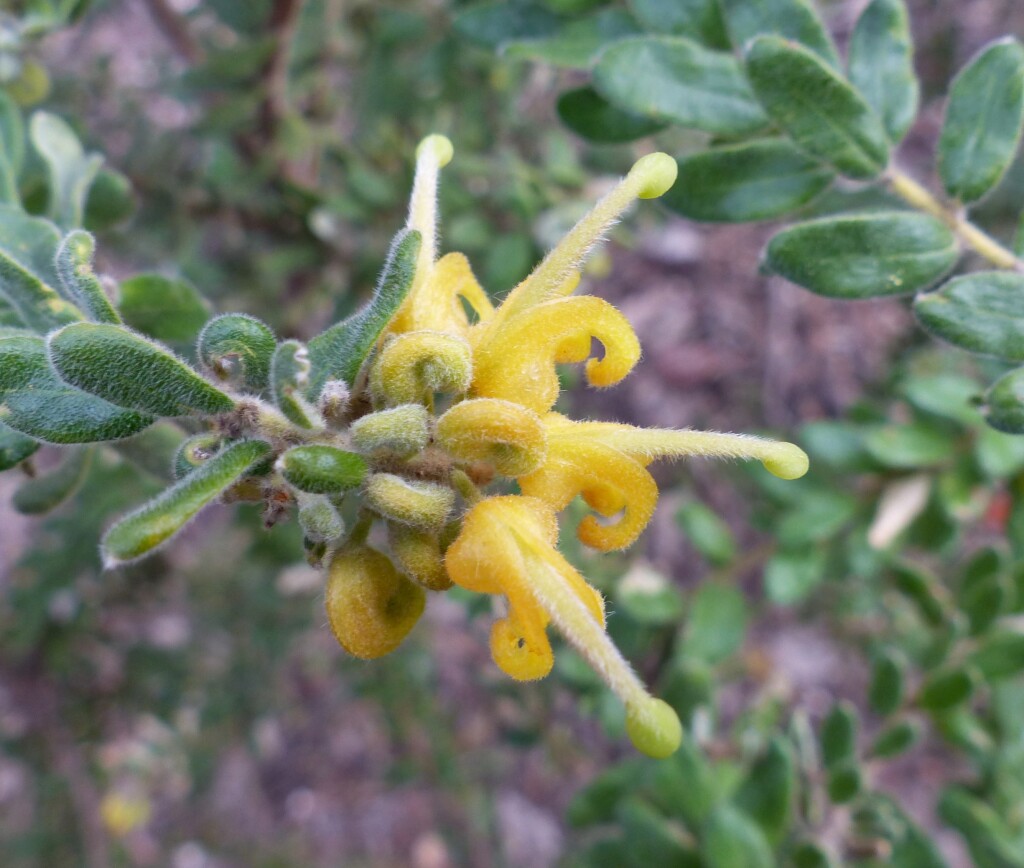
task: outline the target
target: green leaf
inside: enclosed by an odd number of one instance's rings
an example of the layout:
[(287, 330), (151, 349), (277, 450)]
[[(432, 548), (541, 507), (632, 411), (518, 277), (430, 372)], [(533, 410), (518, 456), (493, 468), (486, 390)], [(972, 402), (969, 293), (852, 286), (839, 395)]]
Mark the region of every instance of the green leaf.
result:
[(617, 806), (616, 817), (630, 846), (629, 866), (648, 866), (652, 865), (675, 866), (700, 866), (699, 859), (694, 862), (692, 852), (685, 844), (673, 824), (640, 798), (630, 794)]
[(419, 231), (403, 230), (395, 236), (372, 298), (361, 310), (312, 339), (308, 344), (309, 360), (312, 366), (308, 397), (315, 401), (327, 380), (342, 380), (351, 387), (355, 384), (360, 371), (387, 325), (401, 306), (411, 288), (421, 241)]
[(903, 720), (895, 723), (883, 730), (876, 738), (872, 745), (870, 753), (872, 757), (881, 758), (890, 758), (906, 752), (920, 740), (922, 733), (921, 725), (913, 720)]
[(257, 318), (244, 314), (223, 314), (210, 320), (199, 334), (197, 345), (197, 356), (209, 374), (219, 381), (238, 385), (251, 391), (260, 392), (268, 386), (272, 358), (277, 346), (276, 338), (270, 328)]
[(764, 574), (765, 591), (770, 601), (778, 605), (788, 606), (797, 604), (807, 598), (811, 593), (825, 578), (826, 555), (824, 551), (808, 546), (795, 551), (781, 551), (772, 556), (766, 564)]
[(980, 673), (988, 681), (996, 681), (1017, 676), (1024, 673), (1024, 633), (1002, 630), (991, 634), (981, 639), (976, 649), (968, 658), (968, 664)]
[(989, 425), (998, 430), (1010, 434), (1024, 434), (1024, 368), (1018, 368), (1000, 377), (990, 388), (985, 396), (984, 416)]
[(278, 345), (271, 360), (270, 377), (271, 392), (274, 403), (289, 420), (302, 428), (315, 428), (318, 423), (318, 412), (302, 397), (309, 378), (310, 366), (307, 348), (295, 340), (287, 340)]
[(827, 32), (809, 0), (719, 0), (733, 45), (741, 48), (758, 36), (771, 34), (802, 44), (830, 65), (837, 68), (840, 64), (836, 50)]
[(40, 515), (51, 511), (73, 495), (81, 485), (87, 475), (94, 453), (93, 447), (78, 447), (67, 451), (63, 460), (55, 469), (48, 473), (28, 480), (16, 491), (13, 500), (13, 505), (18, 512), (28, 515)]
[(729, 657), (740, 649), (744, 641), (749, 614), (746, 598), (740, 590), (728, 585), (707, 582), (701, 586), (693, 596), (684, 630), (681, 651), (686, 656), (700, 659), (709, 664), (713, 665)]
[(955, 421), (963, 425), (975, 427), (980, 419), (980, 413), (974, 405), (975, 399), (980, 398), (980, 386), (974, 379), (959, 375), (942, 373), (931, 375), (916, 375), (909, 378), (902, 384), (901, 391), (910, 403), (916, 408), (930, 414)]
[(833, 862), (825, 849), (817, 844), (810, 842), (802, 842), (793, 851), (791, 856), (792, 868), (833, 868)]
[(50, 443), (63, 444), (86, 443), (121, 439), (136, 434), (153, 422), (151, 417), (126, 410), (64, 384), (56, 376), (47, 359), (45, 342), (38, 336), (23, 336), (0, 339), (0, 422), (30, 437)]
[(943, 821), (960, 832), (967, 844), (976, 868), (1024, 868), (1024, 854), (1006, 819), (1001, 816), (994, 807), (968, 792), (965, 788), (954, 786), (944, 790), (938, 804), (937, 811)]
[(776, 234), (767, 247), (764, 264), (767, 269), (820, 295), (850, 299), (903, 294), (918, 290), (938, 279), (954, 265), (958, 256), (957, 242), (949, 228), (938, 219), (922, 214), (894, 212), (827, 218), (798, 224)]
[(82, 319), (82, 314), (75, 306), (61, 296), (56, 287), (60, 285), (54, 266), (55, 257), (60, 238), (59, 230), (49, 221), (28, 216), (17, 207), (0, 204), (0, 294), (9, 302), (25, 325), (40, 333)]
[(180, 347), (193, 344), (210, 314), (209, 304), (190, 283), (154, 274), (140, 274), (121, 282), (119, 290), (119, 310), (126, 324), (149, 337)]
[(93, 270), (93, 259), (95, 251), (95, 241), (89, 233), (81, 230), (76, 230), (67, 235), (57, 250), (55, 263), (60, 281), (66, 293), (93, 321), (120, 324), (121, 317), (111, 303)]
[[(37, 441), (9, 428), (5, 425), (0, 424), (0, 472), (4, 471), (16, 466), (31, 456), (39, 449), (41, 444)], [(0, 408), (0, 415), (4, 412)]]
[(847, 761), (829, 770), (826, 783), (826, 787), (830, 801), (834, 804), (846, 804), (853, 800), (861, 791), (863, 782), (861, 770), (855, 762)]
[(734, 804), (757, 822), (768, 841), (774, 846), (779, 846), (786, 834), (792, 819), (796, 789), (796, 767), (789, 743), (777, 736), (770, 741), (766, 750), (751, 767), (732, 800)]
[(1015, 158), (1024, 122), (1024, 47), (1014, 38), (1005, 38), (984, 48), (958, 75), (951, 85), (946, 115), (938, 145), (938, 169), (947, 193), (953, 198), (969, 203), (979, 200), (998, 183)]
[(32, 116), (29, 127), (32, 144), (45, 161), (49, 173), (50, 195), (48, 215), (65, 230), (82, 226), (87, 193), (98, 173), (103, 161), (101, 155), (85, 153), (79, 140), (72, 129), (61, 118), (47, 112), (39, 111)]
[(817, 421), (803, 425), (800, 431), (801, 442), (811, 458), (812, 464), (823, 462), (843, 472), (856, 472), (871, 469), (874, 464), (863, 448), (863, 434), (858, 426), (847, 422), (829, 421)]
[(722, 793), (714, 768), (698, 746), (685, 737), (683, 743), (673, 756), (656, 764), (651, 784), (653, 801), (668, 815), (678, 817), (691, 831), (698, 832), (721, 797)]
[(806, 156), (786, 140), (767, 139), (743, 144), (718, 148), (678, 159), (679, 173), (676, 182), (661, 200), (670, 208), (691, 219), (709, 222), (748, 222), (776, 218), (800, 208), (825, 190), (835, 177), (832, 171)]
[(975, 445), (975, 454), (979, 468), (989, 479), (998, 480), (1012, 476), (1024, 469), (1024, 438), (1004, 433), (989, 427), (978, 429)]
[(629, 142), (658, 132), (666, 126), (664, 122), (651, 119), (619, 109), (609, 103), (590, 86), (565, 92), (558, 98), (557, 111), (562, 121), (573, 131), (584, 138), (597, 143), (612, 144)]
[(494, 50), (510, 40), (539, 39), (556, 32), (561, 25), (563, 20), (539, 2), (516, 0), (505, 2), (499, 0), (478, 5), (462, 13), (455, 19), (454, 28), (461, 36)]
[(562, 67), (581, 69), (589, 67), (602, 49), (620, 39), (640, 33), (636, 23), (627, 12), (617, 9), (605, 9), (588, 16), (568, 22), (553, 33), (537, 38), (507, 41), (503, 45), (505, 56), (545, 62)]
[(719, 516), (702, 503), (695, 501), (687, 501), (681, 506), (676, 514), (676, 521), (697, 550), (714, 566), (723, 566), (733, 561), (737, 553), (736, 542), (728, 526)]
[(20, 172), (24, 163), (25, 151), (25, 132), (21, 111), (9, 95), (0, 89), (0, 153), (5, 159), (6, 164), (14, 179)]
[(261, 441), (242, 441), (229, 446), (186, 477), (139, 509), (119, 520), (105, 535), (101, 544), (104, 566), (110, 568), (144, 557), (181, 530), (203, 509), (244, 476), (272, 452), (270, 445)]
[(884, 466), (901, 469), (914, 469), (942, 464), (952, 459), (956, 452), (956, 444), (947, 433), (925, 422), (916, 422), (905, 425), (881, 425), (870, 430), (864, 441), (865, 447), (875, 460)]
[(937, 672), (929, 676), (921, 686), (916, 698), (917, 704), (922, 708), (932, 711), (945, 711), (966, 701), (974, 692), (977, 681), (970, 669), (957, 667)]
[(868, 693), (869, 704), (874, 712), (883, 716), (893, 714), (902, 704), (905, 688), (905, 660), (900, 654), (890, 649), (882, 654), (874, 661)]
[(856, 498), (844, 492), (825, 488), (810, 491), (788, 511), (778, 525), (776, 535), (783, 548), (792, 550), (802, 545), (825, 540), (834, 536), (854, 518), (858, 504)]
[(912, 601), (927, 624), (934, 627), (944, 623), (946, 609), (942, 601), (942, 586), (936, 577), (924, 569), (908, 562), (897, 562), (890, 566), (895, 587)]
[(907, 9), (903, 0), (872, 0), (859, 17), (851, 37), (848, 54), (848, 66), (850, 82), (881, 119), (891, 141), (896, 144), (903, 139), (916, 118), (920, 89), (913, 62), (913, 42)]
[(646, 776), (648, 765), (644, 760), (631, 760), (612, 766), (602, 771), (572, 799), (566, 813), (566, 818), (571, 826), (578, 828), (610, 822), (614, 818), (616, 807), (628, 793), (636, 791)]
[(706, 868), (772, 868), (776, 865), (771, 848), (760, 828), (741, 811), (728, 803), (723, 803), (714, 810), (703, 828), (701, 837), (702, 855)]
[(77, 323), (52, 333), (47, 341), (50, 360), (61, 379), (68, 384), (120, 406), (160, 416), (172, 417), (195, 412), (212, 415), (229, 412), (235, 408), (235, 401), (210, 383), (166, 348), (122, 327), (108, 324)]
[(981, 577), (965, 585), (958, 594), (958, 606), (968, 619), (968, 634), (976, 637), (987, 630), (1008, 606), (1011, 599), (1011, 591), (1007, 577), (999, 571)]
[(801, 149), (833, 166), (841, 173), (855, 179), (875, 179), (885, 168), (889, 159), (889, 140), (880, 120), (863, 98), (834, 70), (808, 49), (775, 36), (759, 36), (748, 45), (745, 52), (747, 74), (755, 95), (769, 116)]
[(173, 457), (185, 438), (185, 432), (173, 422), (164, 421), (156, 423), (138, 435), (113, 444), (113, 449), (125, 459), (160, 482), (165, 483), (173, 479), (172, 466)]
[(1004, 272), (989, 271), (974, 273), (953, 279), (936, 291), (918, 296), (914, 303), (914, 310), (919, 322), (932, 335), (974, 353), (994, 356), (1016, 362), (1024, 362), (1024, 275)]
[(767, 124), (767, 120), (750, 91), (739, 64), (730, 54), (710, 50), (685, 37), (652, 37), (624, 39), (608, 48), (601, 56), (593, 72), (594, 87), (603, 97), (622, 110), (719, 135), (738, 136), (757, 131)]
[(89, 189), (85, 205), (84, 228), (91, 232), (102, 232), (128, 220), (135, 211), (135, 201), (131, 183), (127, 177), (118, 171), (102, 167)]
[(689, 37), (711, 48), (728, 49), (730, 45), (718, 0), (627, 0), (629, 7), (639, 22), (649, 31)]
[(859, 719), (856, 708), (850, 703), (844, 700), (835, 704), (823, 720), (819, 737), (823, 762), (826, 768), (831, 769), (856, 758), (857, 749), (857, 735)]
[(666, 626), (678, 623), (684, 610), (683, 596), (668, 578), (644, 562), (638, 560), (630, 569), (616, 587), (615, 598), (621, 611), (637, 623), (649, 626)]
[(309, 445), (295, 447), (285, 452), (279, 460), (279, 467), (285, 479), (298, 490), (313, 494), (341, 494), (362, 484), (369, 470), (366, 460), (362, 456), (327, 445)]

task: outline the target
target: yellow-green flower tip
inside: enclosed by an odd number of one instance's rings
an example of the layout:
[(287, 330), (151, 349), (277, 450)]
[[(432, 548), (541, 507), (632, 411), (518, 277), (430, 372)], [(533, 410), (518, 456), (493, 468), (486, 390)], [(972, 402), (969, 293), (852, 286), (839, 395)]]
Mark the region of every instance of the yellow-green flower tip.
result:
[(630, 704), (627, 708), (626, 731), (634, 746), (641, 752), (653, 758), (662, 759), (669, 757), (680, 747), (683, 735), (681, 723), (673, 708), (661, 699), (650, 698), (642, 704)]
[(660, 197), (671, 188), (677, 178), (678, 166), (675, 159), (663, 152), (657, 152), (643, 157), (635, 163), (629, 173), (630, 177), (640, 181), (641, 186), (637, 194), (640, 199), (648, 199)]
[(763, 465), (769, 472), (778, 477), (787, 480), (797, 479), (805, 475), (809, 467), (809, 458), (803, 450), (793, 444), (787, 443), (779, 443), (774, 445), (773, 454), (762, 461)]
[(423, 139), (417, 147), (416, 154), (417, 159), (421, 158), (427, 153), (432, 153), (440, 168), (446, 166), (452, 159), (454, 152), (453, 144), (447, 137), (439, 134), (432, 134)]

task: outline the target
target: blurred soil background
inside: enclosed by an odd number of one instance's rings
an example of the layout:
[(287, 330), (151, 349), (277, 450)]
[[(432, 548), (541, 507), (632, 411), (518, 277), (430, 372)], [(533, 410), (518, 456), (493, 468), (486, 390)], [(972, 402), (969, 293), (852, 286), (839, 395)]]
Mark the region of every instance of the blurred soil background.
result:
[[(252, 513), (235, 522), (226, 508), (214, 512), (160, 558), (149, 581), (142, 567), (104, 591), (92, 579), (74, 601), (55, 589), (47, 609), (59, 620), (61, 607), (93, 606), (98, 635), (75, 651), (90, 656), (95, 717), (66, 716), (59, 687), (40, 676), (41, 662), (0, 670), (0, 731), (8, 735), (31, 728), (53, 731), (51, 764), (67, 783), (87, 848), (79, 865), (115, 864), (96, 822), (97, 787), (91, 774), (146, 791), (153, 819), (118, 842), (130, 864), (195, 868), (277, 865), (548, 868), (564, 857), (573, 837), (561, 817), (573, 793), (627, 746), (610, 742), (559, 685), (522, 686), (506, 683), (486, 655), (489, 614), (446, 598), (433, 599), (425, 619), (401, 653), (373, 664), (344, 663), (321, 613), (321, 576), (303, 565), (295, 537), (291, 557), (225, 585), (251, 541)], [(905, 301), (833, 302), (757, 274), (759, 253), (772, 228), (697, 226), (645, 206), (631, 240), (606, 245), (611, 270), (586, 280), (586, 289), (619, 305), (640, 336), (645, 356), (634, 375), (610, 393), (574, 392), (571, 401), (578, 415), (648, 425), (786, 433), (803, 421), (836, 416), (886, 376), (893, 359), (918, 339)], [(136, 148), (133, 112), (143, 112), (171, 150), (198, 149), (192, 126), (197, 110), (165, 84), (191, 62), (189, 39), (153, 17), (163, 2), (119, 0), (44, 44), (43, 57), (55, 74), (79, 79), (72, 92), (89, 140), (103, 146), (115, 167)], [(821, 714), (837, 696), (863, 695), (864, 665), (826, 627), (790, 614), (764, 612), (745, 649), (752, 674), (730, 698), (738, 709), (751, 691), (770, 690)], [(1017, 0), (915, 0), (910, 4), (925, 92), (923, 117), (901, 150), (900, 161), (926, 181), (943, 106), (935, 98), (952, 71), (985, 42), (1002, 33), (1024, 33), (1024, 5)], [(693, 492), (719, 512), (751, 550), (762, 541), (746, 524), (747, 507), (729, 472), (708, 462), (657, 469), (666, 489), (658, 515), (634, 553), (683, 587), (695, 586), (708, 567), (681, 537), (673, 517), (679, 501)], [(192, 661), (202, 672), (181, 674), (181, 700), (166, 714), (119, 708), (109, 699), (138, 668), (127, 659), (140, 654)], [(24, 579), (28, 548), (59, 549), (64, 541), (14, 512), (9, 501), (16, 479), (0, 480), (0, 591)], [(933, 793), (957, 771), (928, 749), (917, 751), (884, 782), (926, 821)], [(0, 840), (33, 822), (26, 794), (41, 785), (21, 762), (0, 756)], [(534, 67), (516, 109), (540, 129), (559, 124), (552, 108), (560, 73)], [(142, 267), (166, 268), (151, 240), (132, 254), (131, 231), (102, 266), (114, 275)], [(203, 610), (214, 596), (221, 607), (242, 601), (261, 582), (259, 623), (218, 623)], [(300, 281), (282, 284), (279, 297), (253, 299), (249, 311), (290, 324), (281, 307), (297, 296), (304, 310), (311, 306)], [(842, 46), (863, 2), (829, 4), (828, 19)], [(212, 721), (200, 713), (210, 691), (230, 693), (237, 688), (248, 697)], [(246, 643), (249, 631), (274, 630), (278, 611), (287, 612), (287, 642)], [(108, 102), (117, 91), (88, 89), (96, 80), (130, 82), (131, 105)], [(246, 679), (264, 677), (257, 693), (239, 687), (232, 659), (248, 653)], [(941, 841), (954, 866), (970, 865), (955, 836)], [(344, 249), (326, 249), (327, 266), (347, 274)], [(196, 255), (216, 260), (220, 239), (212, 237)], [(344, 87), (345, 69), (324, 70), (334, 86)], [(231, 302), (247, 301), (245, 285), (226, 290)], [(356, 122), (343, 114), (335, 123), (343, 138)], [(165, 8), (184, 13), (192, 3), (168, 0)], [(477, 157), (456, 141), (456, 160)], [(431, 2), (438, 21), (445, 21), (444, 3)], [(76, 580), (57, 576), (54, 588)]]

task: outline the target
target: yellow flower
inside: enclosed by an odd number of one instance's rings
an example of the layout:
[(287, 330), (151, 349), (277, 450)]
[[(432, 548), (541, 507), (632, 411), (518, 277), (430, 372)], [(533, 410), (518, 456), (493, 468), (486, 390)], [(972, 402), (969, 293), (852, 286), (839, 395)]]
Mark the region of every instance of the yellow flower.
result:
[(116, 837), (124, 837), (137, 828), (149, 822), (152, 811), (151, 803), (144, 794), (131, 794), (114, 790), (104, 796), (100, 804), (100, 814), (106, 828)]
[[(503, 596), (508, 610), (492, 627), (490, 646), (495, 663), (515, 680), (533, 680), (549, 674), (555, 660), (546, 629), (552, 625), (586, 658), (627, 707), (627, 730), (636, 747), (653, 756), (668, 756), (678, 747), (683, 733), (675, 711), (649, 693), (606, 634), (603, 599), (559, 552), (557, 514), (579, 495), (604, 522), (587, 515), (576, 530), (581, 542), (602, 551), (626, 548), (642, 533), (654, 512), (659, 490), (646, 465), (658, 458), (709, 456), (758, 459), (773, 474), (790, 480), (806, 473), (807, 456), (794, 445), (741, 435), (639, 428), (622, 424), (574, 421), (552, 411), (559, 392), (557, 364), (586, 362), (585, 375), (590, 386), (610, 387), (626, 377), (640, 359), (640, 344), (627, 319), (606, 300), (576, 295), (582, 261), (612, 223), (635, 199), (660, 197), (674, 182), (677, 164), (665, 154), (646, 155), (495, 309), (461, 253), (437, 257), (436, 189), (441, 168), (452, 159), (452, 145), (444, 136), (430, 136), (420, 145), (407, 226), (423, 239), (409, 296), (386, 330), (368, 378), (374, 412), (354, 421), (351, 441), (366, 454), (373, 470), (364, 489), (364, 520), (331, 562), (328, 609), (332, 626), (343, 645), (362, 658), (387, 653), (403, 639), (423, 610), (422, 588), (442, 592), (450, 581), (469, 590)], [(365, 545), (370, 523), (384, 520), (394, 562)], [(522, 494), (486, 496), (482, 491), (496, 476), (517, 480)], [(408, 436), (392, 428), (414, 415), (416, 425)], [(423, 406), (432, 440), (425, 445), (422, 414), (409, 411)], [(432, 419), (438, 395), (448, 408)], [(594, 338), (603, 346), (599, 358), (590, 357)]]

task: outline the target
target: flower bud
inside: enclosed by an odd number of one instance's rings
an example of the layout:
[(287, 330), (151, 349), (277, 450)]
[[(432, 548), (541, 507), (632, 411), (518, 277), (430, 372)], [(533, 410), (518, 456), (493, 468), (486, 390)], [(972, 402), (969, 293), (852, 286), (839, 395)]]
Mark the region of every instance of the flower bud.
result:
[(367, 415), (355, 421), (350, 428), (353, 446), (360, 452), (368, 454), (380, 451), (392, 451), (403, 457), (418, 453), (427, 446), (430, 438), (428, 426), (429, 416), (426, 408), (419, 404), (406, 404)]
[(400, 524), (427, 530), (438, 530), (443, 526), (454, 505), (455, 495), (449, 487), (431, 482), (408, 480), (394, 474), (378, 473), (370, 477), (365, 488), (366, 504), (384, 517)]
[(329, 426), (337, 429), (343, 427), (350, 407), (351, 395), (348, 384), (341, 380), (328, 380), (322, 388), (318, 402), (318, 407), (320, 414)]
[(278, 468), (286, 480), (299, 491), (315, 494), (340, 494), (361, 484), (368, 471), (367, 463), (360, 455), (331, 446), (318, 444), (294, 447), (283, 454), (278, 461)]
[(436, 591), (446, 590), (453, 585), (444, 567), (442, 548), (437, 534), (398, 524), (388, 522), (388, 536), (391, 552), (403, 572), (426, 589)]
[(400, 644), (418, 620), (425, 607), (425, 591), (399, 572), (386, 556), (364, 545), (340, 549), (331, 560), (326, 591), (326, 609), (332, 631), (341, 646), (352, 655), (364, 659), (373, 659), (387, 654)]
[(345, 527), (344, 523), (336, 508), (327, 497), (316, 495), (300, 495), (298, 516), (300, 525), (307, 540), (320, 543), (327, 543), (337, 539), (344, 533)]
[(440, 332), (419, 331), (398, 335), (386, 343), (371, 371), (370, 384), (373, 397), (378, 403), (388, 406), (409, 403), (430, 403), (435, 392), (460, 394), (468, 390), (472, 377), (472, 353), (469, 345), (464, 339)]
[(543, 463), (546, 451), (546, 432), (540, 417), (532, 411), (513, 402), (497, 399), (476, 399), (461, 402), (450, 409), (438, 420), (436, 436), (439, 445), (458, 460), (466, 462), (487, 461), (502, 475), (516, 477), (531, 473)]

